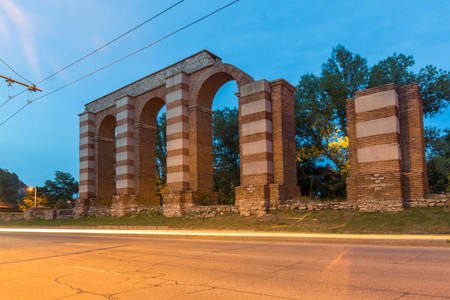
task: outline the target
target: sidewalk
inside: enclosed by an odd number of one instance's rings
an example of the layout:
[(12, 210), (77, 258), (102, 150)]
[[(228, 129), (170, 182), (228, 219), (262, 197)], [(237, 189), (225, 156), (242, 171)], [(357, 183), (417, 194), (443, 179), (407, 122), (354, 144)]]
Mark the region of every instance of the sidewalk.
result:
[(316, 233), (274, 232), (270, 232), (242, 230), (204, 230), (182, 229), (172, 229), (165, 226), (125, 226), (101, 225), (99, 226), (48, 226), (14, 227), (0, 228), (0, 233), (30, 233), (53, 234), (73, 234), (92, 235), (133, 236), (148, 237), (171, 238), (195, 238), (227, 240), (282, 242), (313, 243), (352, 244), (383, 245), (416, 246), (450, 247), (450, 235), (403, 235), (381, 234), (338, 234)]

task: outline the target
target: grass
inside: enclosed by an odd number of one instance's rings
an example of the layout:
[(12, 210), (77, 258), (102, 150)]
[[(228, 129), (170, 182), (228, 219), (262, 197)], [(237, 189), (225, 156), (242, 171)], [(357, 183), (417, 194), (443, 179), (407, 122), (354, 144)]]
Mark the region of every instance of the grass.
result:
[(223, 215), (205, 219), (192, 219), (188, 216), (172, 218), (166, 218), (160, 214), (152, 213), (152, 215), (142, 214), (118, 218), (114, 217), (101, 218), (97, 217), (86, 217), (78, 219), (56, 220), (21, 220), (5, 222), (0, 220), (0, 227), (19, 226), (31, 226), (35, 225), (42, 226), (72, 226), (121, 225), (148, 226), (167, 226), (171, 228), (200, 229), (232, 229), (266, 231), (304, 232), (325, 233), (405, 234), (450, 234), (450, 210), (446, 208), (412, 208), (399, 212), (379, 212), (363, 213), (349, 210), (300, 211), (280, 211), (272, 212), (262, 217), (251, 216), (247, 217), (242, 217), (237, 214)]

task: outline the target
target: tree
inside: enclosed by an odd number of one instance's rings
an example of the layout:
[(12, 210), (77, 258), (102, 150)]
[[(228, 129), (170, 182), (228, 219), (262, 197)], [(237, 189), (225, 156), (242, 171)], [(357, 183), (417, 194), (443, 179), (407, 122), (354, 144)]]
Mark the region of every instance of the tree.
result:
[(429, 186), (429, 192), (433, 194), (437, 194), (445, 192), (450, 190), (450, 158), (446, 157), (434, 157), (427, 162), (427, 174)]
[(447, 108), (450, 103), (450, 75), (448, 71), (444, 71), (433, 66), (429, 65), (421, 69), (417, 77), (421, 90), (424, 106), (424, 113), (426, 117), (432, 117), (436, 115), (440, 114)]
[[(35, 201), (35, 192), (33, 191), (29, 191), (19, 202), (19, 210), (24, 211), (28, 209), (30, 207), (34, 207)], [(50, 204), (46, 198), (40, 195), (36, 197), (36, 206), (39, 207), (45, 207), (50, 205)]]
[(415, 82), (419, 84), (423, 100), (423, 109), (425, 117), (432, 117), (443, 112), (446, 107), (450, 104), (450, 75), (447, 71), (439, 70), (434, 66), (430, 65), (420, 69), (419, 73), (415, 74), (411, 69), (415, 63), (413, 56), (407, 56), (403, 54), (394, 54), (381, 61), (372, 67), (370, 71), (368, 86), (373, 87), (390, 83), (394, 83), (398, 86), (409, 84)]
[[(301, 76), (295, 98), (296, 128), (298, 171), (298, 183), (302, 188), (303, 193), (319, 197), (340, 197), (345, 194), (345, 180), (348, 170), (346, 99), (354, 96), (356, 91), (389, 83), (394, 83), (399, 86), (415, 82), (419, 84), (422, 93), (424, 116), (432, 117), (443, 112), (450, 102), (450, 74), (431, 65), (422, 68), (417, 75), (411, 69), (415, 63), (413, 57), (395, 53), (369, 68), (366, 59), (349, 51), (344, 46), (339, 45), (332, 49), (331, 57), (322, 65), (320, 77), (309, 73)], [(434, 151), (439, 147), (446, 147), (441, 140), (435, 140), (434, 148), (427, 147), (428, 151)], [(429, 138), (437, 134), (429, 130), (425, 133)]]
[(441, 193), (446, 191), (450, 191), (450, 128), (443, 130), (443, 135), (441, 130), (435, 127), (427, 127), (425, 131), (425, 135), (427, 159), (427, 172), (429, 189), (430, 193)]
[(403, 54), (397, 55), (395, 52), (393, 55), (379, 62), (372, 67), (370, 71), (369, 81), (368, 83), (369, 87), (374, 87), (390, 83), (394, 83), (398, 86), (406, 85), (415, 82), (416, 76), (410, 68), (415, 64), (414, 60), (412, 56), (407, 56)]
[(47, 200), (51, 206), (64, 207), (66, 202), (73, 199), (74, 194), (78, 193), (78, 183), (73, 177), (70, 173), (59, 171), (55, 171), (55, 180), (46, 180), (44, 186), (40, 188), (42, 194)]
[(343, 45), (339, 45), (333, 49), (331, 55), (327, 62), (322, 65), (322, 74), (323, 88), (330, 102), (334, 107), (334, 112), (344, 136), (347, 136), (346, 121), (346, 99), (349, 98), (354, 97), (356, 91), (363, 89), (367, 86), (367, 75), (368, 73), (367, 60), (356, 53), (355, 55), (346, 49)]
[(20, 180), (16, 174), (0, 168), (0, 202), (16, 203), (24, 196), (26, 189), (26, 185)]
[[(450, 157), (450, 127), (442, 131), (438, 128), (436, 127), (427, 126), (424, 131), (426, 150), (426, 156), (428, 160), (437, 157), (445, 156)], [(445, 134), (442, 136), (442, 132)]]
[[(318, 197), (345, 197), (345, 178), (348, 171), (348, 151), (346, 105), (346, 99), (354, 96), (357, 91), (366, 87), (368, 70), (367, 61), (359, 55), (354, 55), (339, 44), (333, 50), (330, 58), (322, 66), (322, 71), (319, 77), (312, 74), (303, 75), (300, 79), (295, 96), (296, 129), (299, 175), (298, 183), (302, 187), (309, 187), (309, 189), (303, 190), (310, 195), (313, 194)], [(314, 174), (319, 170), (334, 178), (339, 178), (339, 180), (333, 180), (337, 185), (324, 184), (328, 181), (321, 180), (323, 184), (316, 186), (316, 191), (312, 192), (314, 184), (314, 178), (318, 178), (319, 174)]]
[(156, 192), (158, 196), (162, 199), (163, 195), (167, 190), (167, 170), (166, 157), (167, 153), (166, 148), (166, 117), (165, 113), (158, 118), (157, 122), (156, 139), (155, 137), (156, 149), (156, 174), (157, 172), (156, 179)]
[(240, 186), (240, 168), (239, 145), (239, 121), (237, 108), (225, 108), (222, 110), (217, 110), (213, 116), (213, 155), (214, 177), (214, 190), (219, 193), (219, 204), (234, 204), (235, 200), (235, 187)]

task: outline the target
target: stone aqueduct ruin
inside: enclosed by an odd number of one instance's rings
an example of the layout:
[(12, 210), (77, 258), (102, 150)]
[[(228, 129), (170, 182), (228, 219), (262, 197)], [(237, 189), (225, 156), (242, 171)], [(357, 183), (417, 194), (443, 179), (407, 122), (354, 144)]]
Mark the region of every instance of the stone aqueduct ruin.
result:
[[(160, 206), (160, 200), (156, 193), (156, 180), (155, 137), (157, 116), (162, 107), (166, 104), (167, 172), (167, 191), (163, 197), (163, 211), (166, 216), (177, 216), (183, 213), (185, 207), (198, 205), (202, 197), (210, 198), (212, 204), (217, 203), (217, 196), (213, 189), (212, 103), (216, 93), (226, 82), (234, 80), (238, 87), (240, 162), (241, 186), (236, 187), (236, 204), (243, 215), (255, 214), (259, 215), (268, 211), (269, 205), (275, 205), (298, 196), (296, 165), (294, 97), (296, 88), (283, 79), (268, 81), (263, 79), (256, 81), (249, 75), (232, 65), (223, 63), (219, 57), (205, 50), (85, 105), (85, 111), (80, 115), (80, 179), (79, 198), (76, 203), (78, 211), (95, 215), (100, 210), (109, 209), (113, 215), (123, 215), (137, 207)], [(416, 105), (421, 106), (420, 92), (402, 102), (400, 106), (395, 87), (391, 84), (389, 95), (383, 90), (373, 90), (365, 93), (377, 93), (383, 104), (357, 111), (361, 104), (357, 94), (355, 111), (355, 98), (348, 101), (351, 176), (348, 182), (349, 200), (360, 202), (368, 199), (386, 207), (402, 203), (405, 198), (412, 197), (410, 190), (414, 190), (414, 197), (423, 198), (426, 192), (426, 176), (424, 165), (409, 168), (402, 165), (402, 157), (414, 158), (414, 163), (424, 161), (422, 116)], [(370, 128), (371, 122), (385, 129), (366, 132), (360, 137), (361, 126)], [(405, 135), (414, 136), (407, 144), (402, 144)], [(411, 105), (415, 106), (413, 114), (403, 113)], [(401, 89), (401, 94), (410, 95), (409, 87)], [(421, 142), (417, 147), (412, 143)]]

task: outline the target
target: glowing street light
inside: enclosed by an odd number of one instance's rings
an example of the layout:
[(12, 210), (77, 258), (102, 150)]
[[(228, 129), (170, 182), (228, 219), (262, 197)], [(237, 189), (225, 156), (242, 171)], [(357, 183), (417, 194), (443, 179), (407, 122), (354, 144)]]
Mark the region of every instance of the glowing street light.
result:
[(31, 191), (29, 192), (33, 191), (34, 188), (35, 193), (34, 202), (34, 206), (36, 209), (37, 205), (37, 200), (36, 202), (37, 198), (37, 187), (33, 188), (34, 187), (28, 187), (28, 191)]

